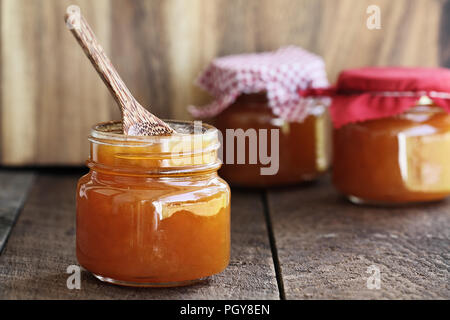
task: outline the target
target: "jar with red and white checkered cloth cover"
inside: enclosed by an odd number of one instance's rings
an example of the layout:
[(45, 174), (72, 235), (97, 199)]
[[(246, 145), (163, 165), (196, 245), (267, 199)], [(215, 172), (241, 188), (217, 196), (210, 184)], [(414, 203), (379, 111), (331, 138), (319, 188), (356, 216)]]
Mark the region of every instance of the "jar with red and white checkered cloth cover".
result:
[[(290, 46), (274, 52), (238, 55), (219, 58), (213, 61), (200, 76), (196, 83), (214, 97), (213, 103), (203, 107), (190, 107), (190, 111), (196, 118), (209, 120), (223, 135), (223, 165), (219, 173), (230, 185), (245, 187), (262, 187), (288, 185), (313, 180), (328, 170), (331, 158), (331, 134), (327, 108), (330, 98), (326, 95), (318, 95), (319, 91), (328, 91), (329, 87), (322, 58), (297, 47)], [(270, 158), (263, 155), (270, 150)], [(303, 95), (314, 91), (314, 95)]]
[(196, 118), (202, 119), (215, 117), (232, 104), (239, 95), (266, 92), (269, 107), (275, 115), (289, 122), (302, 122), (311, 112), (317, 104), (329, 105), (330, 99), (326, 97), (302, 97), (298, 92), (303, 90), (328, 87), (329, 83), (327, 79), (324, 62), (321, 57), (295, 46), (288, 46), (273, 52), (256, 53), (226, 56), (213, 60), (200, 76), (197, 81), (197, 85), (215, 97), (213, 102), (203, 107), (189, 106), (188, 110)]

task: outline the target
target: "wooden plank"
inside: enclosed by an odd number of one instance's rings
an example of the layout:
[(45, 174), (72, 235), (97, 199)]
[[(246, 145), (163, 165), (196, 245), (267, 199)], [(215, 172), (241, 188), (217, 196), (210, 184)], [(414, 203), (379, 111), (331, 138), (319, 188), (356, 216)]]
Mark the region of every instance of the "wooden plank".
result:
[(86, 137), (91, 126), (96, 122), (119, 118), (119, 112), (105, 87), (64, 26), (61, 18), (66, 6), (71, 3), (79, 4), (103, 45), (132, 91), (142, 104), (160, 116), (184, 119), (189, 117), (185, 107), (190, 104), (203, 104), (210, 98), (194, 85), (194, 79), (213, 57), (227, 54), (271, 50), (287, 45), (297, 45), (324, 56), (330, 81), (334, 81), (339, 71), (345, 68), (367, 65), (418, 65), (427, 66), (448, 65), (448, 2), (415, 0), (376, 0), (381, 10), (381, 30), (368, 30), (366, 26), (367, 8), (373, 0), (232, 0), (167, 0), (163, 1), (151, 0), (96, 0), (52, 0), (40, 1), (18, 0), (1, 0), (1, 45), (0, 80), (2, 84), (0, 133), (1, 163), (10, 165), (41, 164), (83, 164), (88, 149)]
[[(3, 160), (2, 154), (3, 150), (2, 143), (2, 136), (3, 134), (2, 123), (1, 119), (3, 118), (2, 112), (3, 110), (2, 105), (3, 89), (3, 85), (2, 81), (3, 81), (0, 71), (0, 166), (2, 163), (2, 158)], [(1, 33), (2, 28), (1, 19), (0, 22), (0, 68), (3, 60), (3, 50), (2, 31)], [(0, 0), (0, 17), (2, 17), (2, 0)]]
[(211, 278), (208, 282), (190, 287), (161, 289), (135, 288), (120, 287), (101, 283), (86, 272), (82, 273), (81, 290), (68, 290), (66, 286), (67, 277), (66, 270), (67, 266), (77, 263), (75, 252), (75, 191), (77, 176), (60, 174), (39, 176), (15, 228), (4, 253), (0, 258), (0, 299), (164, 299), (277, 299), (279, 295), (277, 287), (260, 195), (259, 193), (245, 193), (233, 192), (232, 201), (232, 253), (230, 266), (224, 272)]
[(92, 125), (97, 122), (110, 120), (114, 115), (116, 107), (106, 88), (64, 24), (63, 17), (68, 4), (77, 4), (84, 8), (85, 13), (106, 51), (109, 52), (110, 30), (110, 5), (108, 0), (91, 1), (87, 0), (30, 1), (26, 0), (0, 0), (2, 8), (1, 25), (0, 29), (2, 42), (1, 50), (0, 73), (2, 88), (2, 95), (0, 100), (1, 116), (1, 142), (2, 154), (1, 163), (7, 165), (45, 164), (49, 165), (62, 164), (81, 164), (86, 158), (88, 150), (87, 136)]
[(120, 0), (111, 2), (111, 33), (112, 37), (111, 44), (111, 60), (137, 100), (154, 114), (162, 118), (171, 118), (171, 96), (168, 91), (170, 78), (169, 67), (170, 63), (167, 51), (168, 38), (165, 28), (165, 1), (148, 1), (144, 0), (126, 1)]
[(1, 170), (0, 173), (0, 254), (1, 254), (7, 242), (9, 236), (19, 214), (22, 208), (34, 179), (34, 173), (30, 172), (12, 171), (10, 172)]
[(440, 23), (439, 42), (440, 50), (439, 48), (440, 58), (440, 65), (444, 67), (450, 68), (450, 35), (449, 37), (450, 31), (450, 1), (446, 1), (442, 8), (441, 15)]
[[(272, 191), (268, 195), (268, 199), (285, 291), (286, 299), (450, 299), (449, 281), (450, 259), (449, 253), (450, 243), (450, 200), (428, 205), (416, 205), (411, 207), (383, 208), (356, 206), (349, 203), (340, 197), (326, 178), (315, 185)], [(366, 269), (372, 265), (378, 267), (381, 273), (381, 289), (371, 289), (366, 286), (369, 275)]]

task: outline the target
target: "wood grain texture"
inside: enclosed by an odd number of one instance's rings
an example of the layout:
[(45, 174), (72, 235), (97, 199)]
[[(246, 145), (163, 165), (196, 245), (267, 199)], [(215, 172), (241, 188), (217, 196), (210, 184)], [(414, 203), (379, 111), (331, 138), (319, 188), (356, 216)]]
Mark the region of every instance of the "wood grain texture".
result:
[[(313, 186), (271, 191), (267, 194), (281, 269), (281, 273), (287, 299), (450, 299), (450, 200), (426, 205), (417, 205), (413, 207), (381, 208), (355, 206), (342, 199), (332, 187), (329, 180), (325, 179)], [(367, 268), (372, 265), (379, 266), (381, 273), (381, 290), (371, 290), (367, 289)]]
[(231, 263), (223, 273), (212, 277), (208, 282), (188, 287), (160, 289), (120, 287), (102, 283), (86, 272), (82, 274), (81, 290), (68, 290), (66, 286), (67, 275), (65, 270), (69, 265), (77, 264), (75, 253), (75, 189), (78, 176), (61, 174), (39, 176), (2, 256), (0, 256), (0, 299), (157, 299), (278, 299), (278, 292), (260, 197), (258, 193), (241, 194), (233, 191), (232, 202), (232, 244)]
[[(343, 200), (333, 189), (328, 179), (324, 178), (316, 184), (305, 187), (271, 190), (267, 195), (274, 238), (273, 245), (278, 254), (280, 275), (284, 289), (281, 295), (289, 299), (450, 299), (450, 200), (431, 204), (411, 207), (379, 208), (354, 206)], [(66, 266), (77, 263), (75, 255), (75, 185), (78, 175), (60, 173), (56, 174), (40, 174), (35, 184), (4, 251), (0, 258), (0, 299), (241, 299), (275, 299), (279, 297), (260, 193), (232, 190), (232, 254), (230, 266), (222, 273), (201, 284), (189, 287), (166, 289), (146, 289), (119, 287), (101, 283), (86, 272), (82, 274), (82, 290), (70, 290), (66, 289)], [(367, 268), (372, 265), (379, 266), (381, 273), (381, 290), (367, 290)], [(11, 182), (9, 186), (17, 186), (12, 173), (2, 173), (1, 177)], [(10, 202), (12, 198), (7, 191), (5, 198)]]
[(381, 30), (368, 30), (366, 26), (367, 7), (374, 3), (370, 0), (205, 0), (115, 0), (79, 1), (59, 0), (34, 1), (22, 0), (1, 0), (1, 57), (0, 80), (3, 86), (0, 108), (1, 116), (1, 163), (10, 165), (33, 164), (82, 164), (88, 151), (86, 138), (90, 126), (97, 122), (118, 119), (120, 115), (102, 84), (65, 30), (61, 18), (66, 6), (73, 2), (79, 5), (136, 99), (158, 117), (183, 119), (190, 118), (185, 107), (190, 104), (203, 104), (210, 98), (194, 85), (194, 80), (202, 69), (216, 56), (247, 52), (273, 50), (285, 45), (297, 45), (323, 56), (326, 62), (330, 81), (334, 82), (339, 71), (345, 68), (367, 65), (448, 66), (448, 40), (450, 32), (448, 25), (449, 0), (376, 0), (381, 10)]
[(113, 39), (111, 51), (111, 58), (135, 98), (145, 107), (150, 107), (150, 112), (162, 118), (171, 118), (171, 96), (168, 89), (171, 75), (169, 71), (170, 60), (167, 54), (168, 39), (165, 24), (164, 6), (166, 1), (156, 1), (136, 0), (131, 2), (126, 0), (110, 0), (111, 10), (111, 35)]
[(0, 173), (0, 247), (0, 254), (2, 253), (3, 249), (6, 244), (11, 231), (24, 204), (29, 190), (34, 179), (34, 175), (32, 172), (10, 171), (2, 171)]
[(88, 145), (86, 137), (93, 122), (111, 119), (114, 102), (87, 59), (83, 55), (64, 25), (63, 16), (68, 5), (74, 3), (83, 7), (88, 18), (107, 51), (109, 50), (110, 34), (109, 4), (107, 0), (91, 1), (86, 0), (74, 1), (32, 1), (2, 0), (1, 32), (2, 36), (1, 74), (2, 94), (0, 107), (1, 111), (2, 132), (1, 136), (2, 164), (11, 165), (38, 164), (79, 164), (87, 157)]
[(441, 13), (441, 18), (439, 38), (440, 65), (445, 67), (450, 68), (450, 1), (446, 1), (443, 6)]

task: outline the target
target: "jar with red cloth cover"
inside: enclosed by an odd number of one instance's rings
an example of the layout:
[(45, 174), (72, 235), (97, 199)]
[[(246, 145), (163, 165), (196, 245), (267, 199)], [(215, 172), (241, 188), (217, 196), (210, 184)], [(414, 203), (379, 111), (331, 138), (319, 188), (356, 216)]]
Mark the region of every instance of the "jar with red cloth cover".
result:
[(450, 70), (442, 68), (372, 68), (344, 70), (339, 77), (333, 95), (333, 100), (330, 110), (334, 126), (334, 144), (333, 181), (336, 188), (355, 203), (366, 203), (381, 204), (423, 202), (442, 199), (450, 195)]
[[(312, 180), (325, 172), (329, 168), (331, 153), (331, 125), (328, 113), (329, 97), (301, 97), (298, 90), (304, 90), (328, 87), (327, 79), (323, 59), (300, 48), (291, 46), (272, 52), (226, 56), (213, 60), (199, 78), (197, 84), (215, 99), (208, 105), (201, 107), (190, 106), (189, 110), (196, 119), (206, 119), (222, 132), (223, 140), (223, 164), (220, 174), (229, 183), (236, 186), (254, 187), (273, 186), (291, 184)], [(261, 151), (267, 151), (275, 163), (270, 164), (275, 170), (269, 170), (267, 161), (261, 161)]]

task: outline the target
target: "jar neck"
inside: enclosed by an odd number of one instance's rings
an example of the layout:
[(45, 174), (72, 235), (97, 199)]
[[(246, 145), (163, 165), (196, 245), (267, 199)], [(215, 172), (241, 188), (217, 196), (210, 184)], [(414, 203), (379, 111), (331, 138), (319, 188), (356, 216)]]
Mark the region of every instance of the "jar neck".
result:
[(168, 174), (170, 175), (154, 174), (142, 174), (118, 172), (106, 170), (97, 166), (92, 166), (90, 172), (91, 179), (92, 179), (101, 183), (109, 184), (113, 183), (122, 184), (131, 184), (136, 186), (141, 185), (145, 186), (149, 183), (165, 183), (169, 182), (173, 184), (179, 182), (184, 185), (188, 182), (193, 185), (200, 183), (203, 184), (207, 181), (218, 178), (217, 170), (211, 171), (199, 172), (182, 175)]
[[(199, 132), (189, 133), (194, 128), (192, 122), (183, 122), (186, 128), (179, 128), (179, 133), (169, 136), (134, 137), (115, 133), (110, 135), (111, 128), (101, 128), (106, 130), (107, 134), (95, 127), (89, 138), (90, 142), (90, 156), (87, 164), (92, 170), (105, 174), (125, 176), (170, 177), (210, 174), (216, 172), (222, 164), (218, 158), (218, 150), (220, 146), (216, 129), (208, 125), (202, 125)], [(185, 129), (189, 132), (182, 133)], [(113, 122), (113, 126), (118, 124)]]
[(151, 166), (147, 168), (135, 166), (111, 165), (90, 160), (89, 159), (86, 163), (92, 172), (100, 173), (104, 175), (127, 176), (139, 177), (156, 178), (170, 177), (177, 178), (175, 177), (202, 176), (216, 174), (221, 166), (220, 160), (210, 164), (201, 166), (166, 167)]

